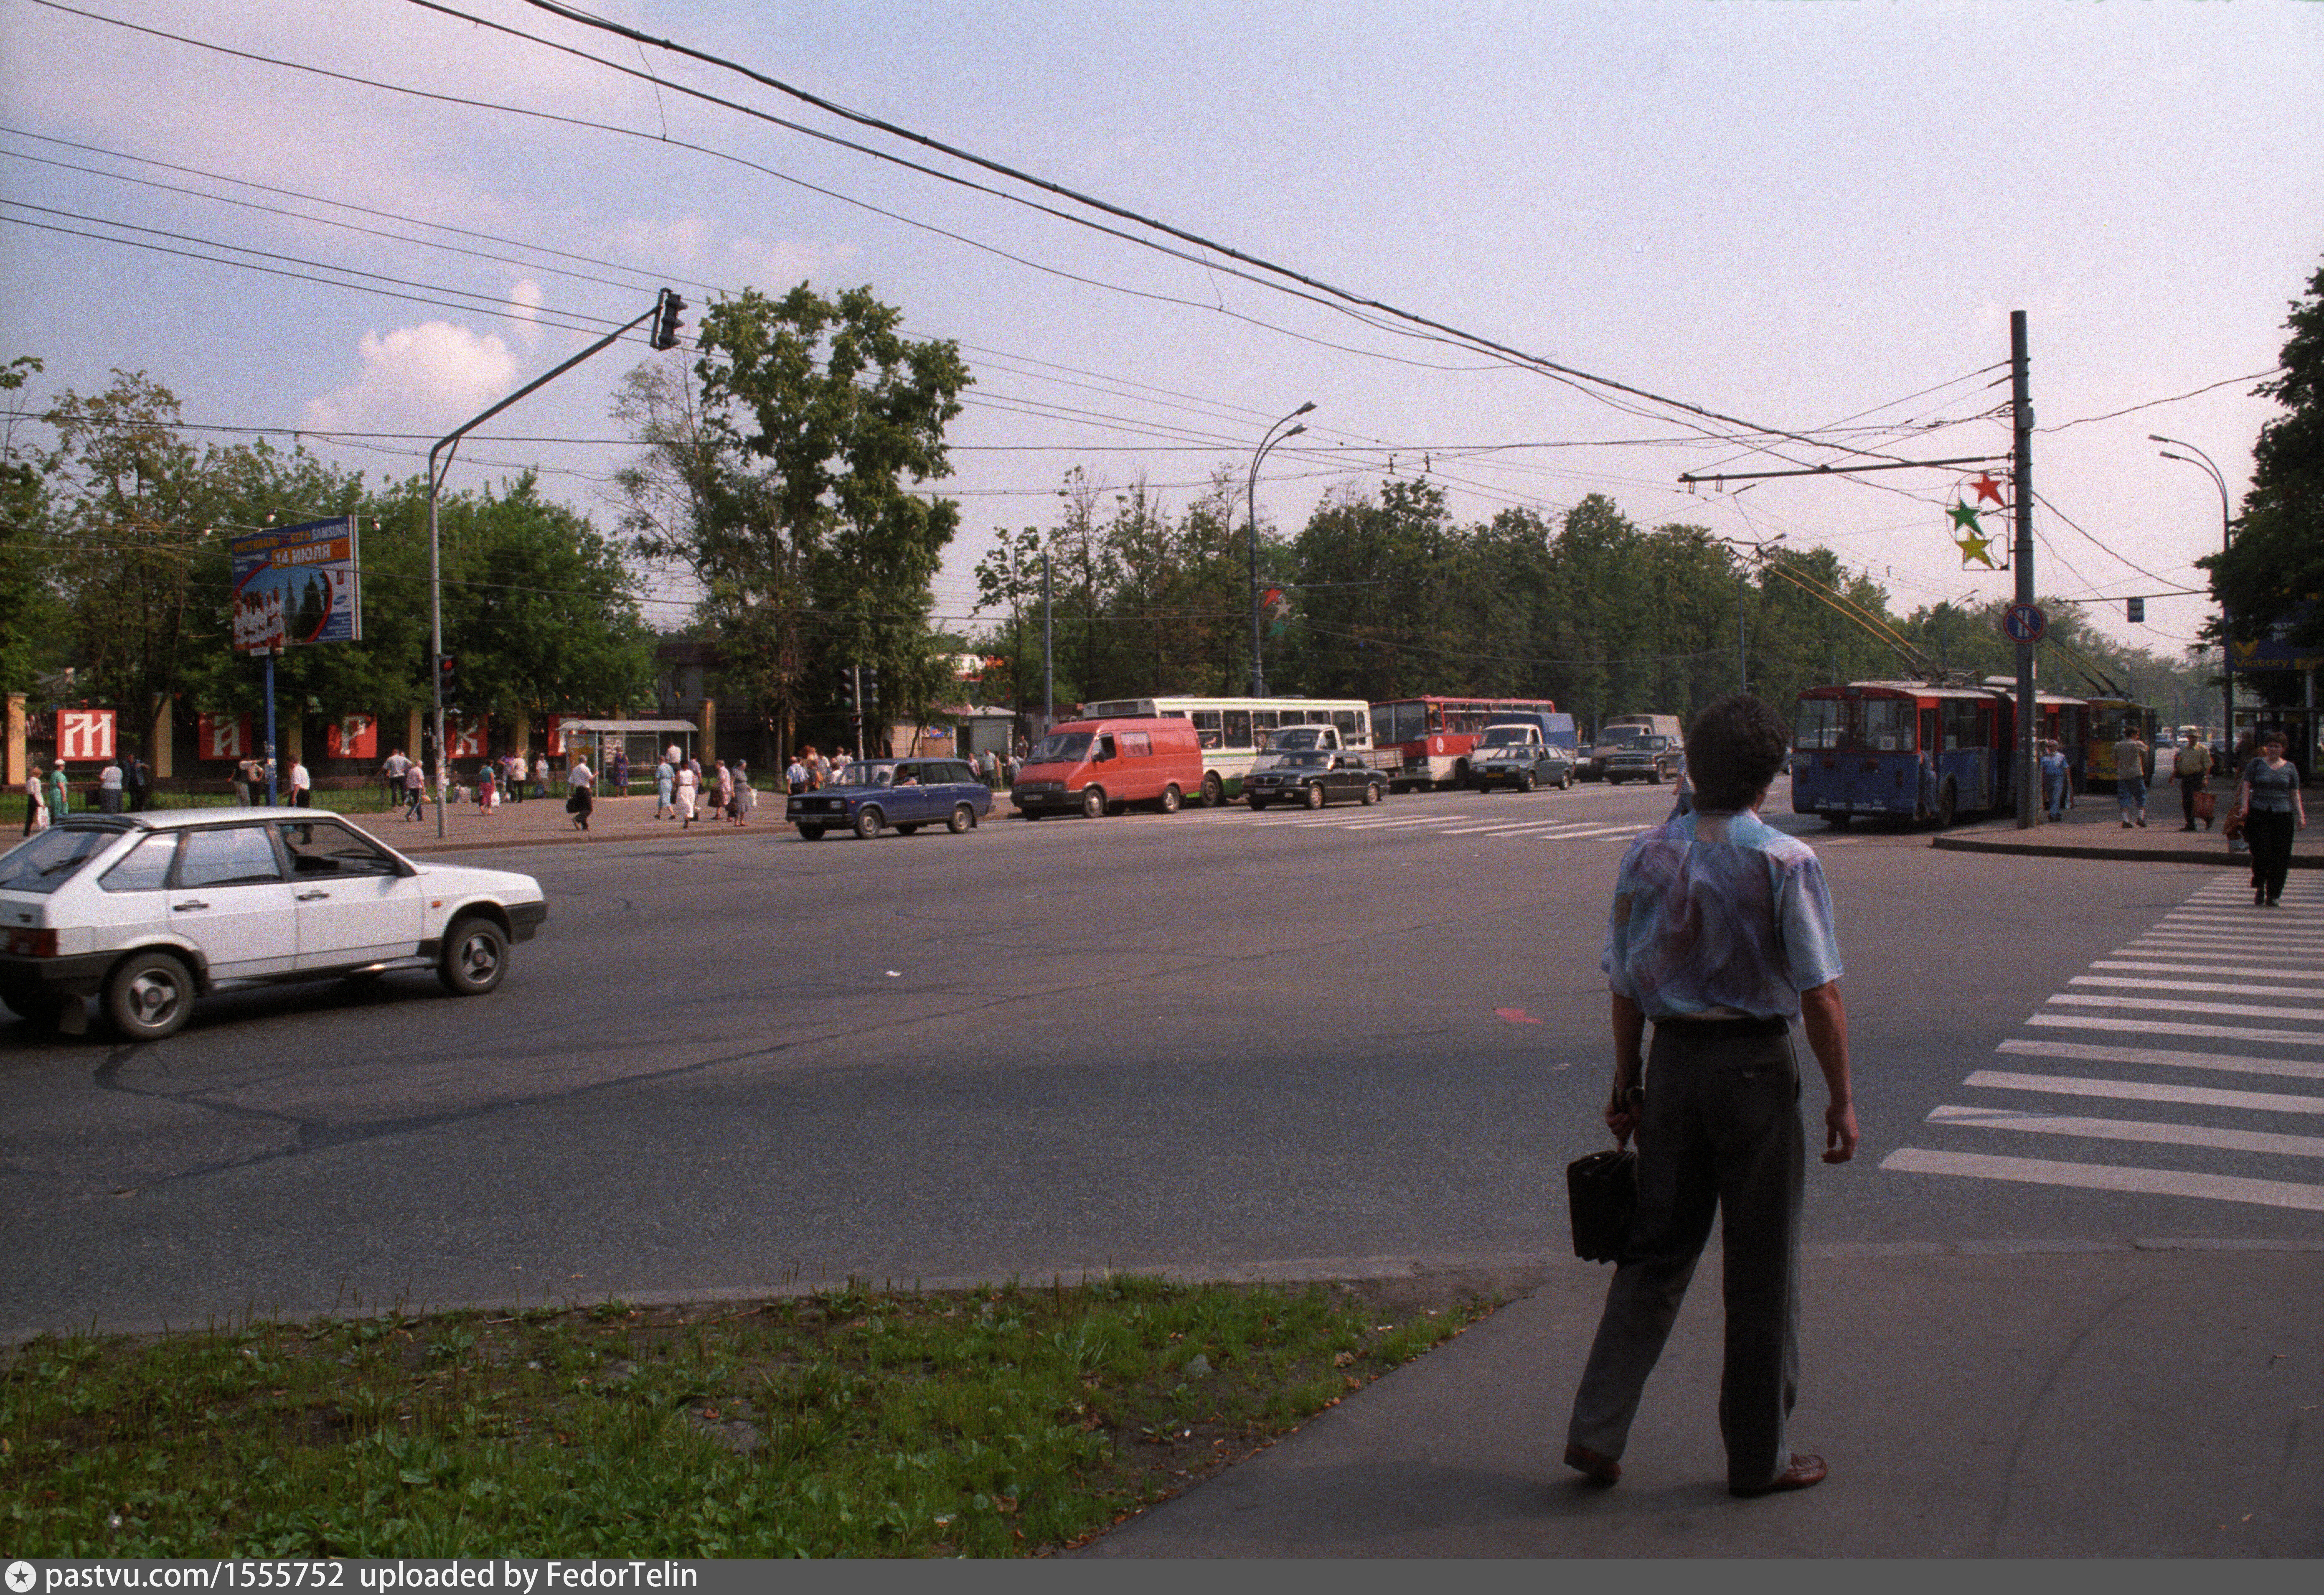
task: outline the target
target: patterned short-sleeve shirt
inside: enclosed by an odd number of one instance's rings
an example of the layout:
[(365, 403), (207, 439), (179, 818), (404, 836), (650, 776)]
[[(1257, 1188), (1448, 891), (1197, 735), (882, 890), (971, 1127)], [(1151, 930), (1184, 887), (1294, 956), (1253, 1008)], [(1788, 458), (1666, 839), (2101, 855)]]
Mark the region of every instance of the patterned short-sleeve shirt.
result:
[(1800, 1014), (1799, 993), (1840, 978), (1844, 971), (1836, 939), (1831, 897), (1820, 862), (1809, 846), (1745, 813), (1678, 816), (1635, 839), (1622, 861), (1601, 966), (1613, 989), (1637, 1004), (1650, 1019), (1708, 1014), (1794, 1018)]

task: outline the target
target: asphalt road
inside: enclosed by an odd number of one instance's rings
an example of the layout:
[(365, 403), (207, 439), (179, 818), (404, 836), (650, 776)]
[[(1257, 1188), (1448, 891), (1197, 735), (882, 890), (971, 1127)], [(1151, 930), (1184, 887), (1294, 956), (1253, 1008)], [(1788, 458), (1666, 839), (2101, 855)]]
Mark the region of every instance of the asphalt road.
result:
[[(1609, 884), (1627, 837), (1667, 810), (1666, 790), (1587, 785), (1566, 793), (1402, 795), (1378, 808), (989, 822), (973, 833), (803, 842), (789, 832), (463, 855), (540, 876), (553, 913), (493, 997), (450, 999), (425, 975), (215, 998), (179, 1037), (147, 1048), (0, 1027), (0, 1195), (7, 1215), (0, 1332), (74, 1325), (129, 1328), (342, 1306), (710, 1293), (856, 1275), (901, 1283), (1154, 1266), (1203, 1270), (1519, 1259), (1564, 1251), (1563, 1163), (1595, 1146), (1609, 1052), (1598, 955)], [(2028, 1028), (2038, 1013), (2087, 1018), (2074, 981), (2226, 878), (2223, 869), (1940, 853), (1915, 833), (1834, 832), (1788, 815), (1780, 786), (1769, 811), (1824, 854), (1840, 914), (1866, 1145), (1847, 1168), (1810, 1167), (1809, 1244), (2316, 1236), (2318, 1215), (2267, 1192), (2316, 1189), (2314, 1042), (2129, 1038), (2147, 1049), (2239, 1049), (2261, 1072), (1997, 1053), (1997, 1047), (2124, 1043), (2092, 1031)], [(2130, 1191), (1978, 1176), (1946, 1161), (1997, 1157), (2122, 1173)], [(2191, 1145), (2041, 1132), (2023, 1111), (2192, 1127)]]

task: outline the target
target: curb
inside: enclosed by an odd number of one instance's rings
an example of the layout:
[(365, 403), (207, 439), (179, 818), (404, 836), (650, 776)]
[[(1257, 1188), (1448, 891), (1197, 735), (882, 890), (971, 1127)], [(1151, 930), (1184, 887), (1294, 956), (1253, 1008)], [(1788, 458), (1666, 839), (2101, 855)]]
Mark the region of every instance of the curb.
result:
[[(611, 845), (632, 842), (657, 843), (681, 838), (690, 845), (696, 839), (691, 829), (669, 832), (631, 830), (553, 833), (498, 839), (447, 839), (405, 847), (396, 842), (391, 834), (379, 838), (403, 854), (415, 858), (475, 850), (503, 851), (526, 849), (584, 845)], [(736, 827), (705, 823), (705, 834), (743, 838), (777, 836), (790, 831), (788, 825)]]

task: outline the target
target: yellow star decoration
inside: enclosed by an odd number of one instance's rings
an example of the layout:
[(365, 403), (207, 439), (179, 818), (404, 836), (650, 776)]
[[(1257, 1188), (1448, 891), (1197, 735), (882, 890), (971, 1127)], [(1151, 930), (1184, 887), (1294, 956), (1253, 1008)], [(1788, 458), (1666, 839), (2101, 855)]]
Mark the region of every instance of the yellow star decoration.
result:
[(1997, 569), (1989, 552), (1990, 537), (1974, 533), (1957, 540), (1957, 545), (1961, 550), (1963, 569), (1968, 569), (1973, 560), (1988, 570)]

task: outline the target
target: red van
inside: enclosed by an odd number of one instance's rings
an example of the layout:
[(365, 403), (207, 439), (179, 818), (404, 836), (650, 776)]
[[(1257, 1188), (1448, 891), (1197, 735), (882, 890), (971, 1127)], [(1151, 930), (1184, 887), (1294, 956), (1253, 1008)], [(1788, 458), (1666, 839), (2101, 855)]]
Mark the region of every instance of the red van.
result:
[(1151, 802), (1164, 813), (1176, 812), (1187, 793), (1201, 791), (1203, 763), (1199, 737), (1189, 720), (1173, 718), (1084, 719), (1059, 724), (1028, 752), (1010, 795), (1021, 817), (1030, 820), (1053, 812), (1078, 811), (1091, 818), (1120, 811), (1131, 802)]

